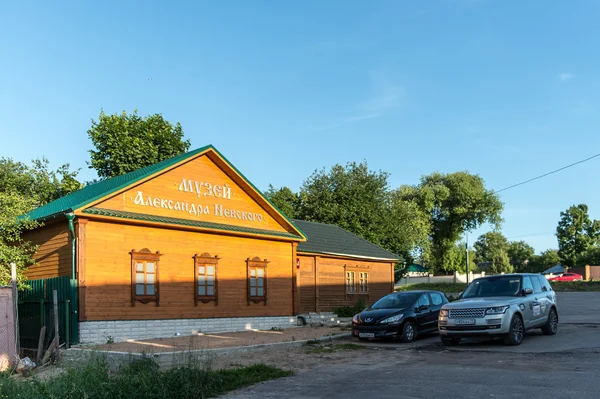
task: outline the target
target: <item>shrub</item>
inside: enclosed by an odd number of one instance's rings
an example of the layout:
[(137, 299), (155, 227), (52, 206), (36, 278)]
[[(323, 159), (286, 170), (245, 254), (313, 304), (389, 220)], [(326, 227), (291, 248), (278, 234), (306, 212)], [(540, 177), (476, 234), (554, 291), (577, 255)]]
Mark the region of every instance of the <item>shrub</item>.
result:
[(364, 310), (367, 306), (365, 300), (361, 298), (361, 299), (357, 300), (356, 304), (353, 306), (345, 306), (337, 308), (333, 310), (337, 315), (339, 317), (352, 317), (358, 313)]

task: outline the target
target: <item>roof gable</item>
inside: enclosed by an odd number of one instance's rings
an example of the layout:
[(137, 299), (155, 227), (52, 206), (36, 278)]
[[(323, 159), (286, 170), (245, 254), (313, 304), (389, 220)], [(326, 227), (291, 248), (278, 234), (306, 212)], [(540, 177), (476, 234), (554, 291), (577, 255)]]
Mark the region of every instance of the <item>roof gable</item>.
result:
[(388, 251), (354, 234), (335, 225), (304, 221), (294, 219), (293, 223), (301, 229), (305, 234), (307, 241), (298, 244), (297, 252), (305, 252), (335, 255), (341, 255), (355, 257), (395, 261), (399, 260), (399, 256)]
[(89, 208), (114, 211), (140, 215), (140, 221), (149, 216), (161, 217), (165, 220), (183, 220), (198, 221), (220, 225), (228, 225), (274, 232), (286, 232), (300, 240), (304, 239), (302, 232), (232, 165), (214, 147), (209, 145), (138, 170), (93, 184), (32, 211), (27, 216), (35, 220), (46, 220), (63, 215), (68, 212), (92, 214), (98, 215), (103, 213), (84, 211)]

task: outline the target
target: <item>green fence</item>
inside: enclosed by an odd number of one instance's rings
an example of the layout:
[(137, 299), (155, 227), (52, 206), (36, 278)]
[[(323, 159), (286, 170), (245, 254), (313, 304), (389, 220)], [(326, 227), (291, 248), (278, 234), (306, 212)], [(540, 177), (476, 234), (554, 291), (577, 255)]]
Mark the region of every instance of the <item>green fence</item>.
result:
[(42, 327), (46, 325), (46, 332), (44, 338), (44, 346), (46, 349), (55, 335), (55, 323), (53, 301), (53, 290), (57, 291), (58, 302), (59, 342), (68, 346), (79, 343), (78, 330), (78, 301), (77, 280), (71, 280), (69, 276), (64, 276), (46, 279), (32, 280), (28, 282), (30, 289), (19, 292), (19, 335), (21, 348), (28, 349), (37, 349)]

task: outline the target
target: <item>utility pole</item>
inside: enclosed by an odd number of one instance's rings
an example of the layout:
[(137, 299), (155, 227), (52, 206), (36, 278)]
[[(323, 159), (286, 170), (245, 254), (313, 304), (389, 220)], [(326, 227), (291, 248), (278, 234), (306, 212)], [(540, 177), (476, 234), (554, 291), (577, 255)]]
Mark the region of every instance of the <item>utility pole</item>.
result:
[(466, 232), (466, 240), (465, 244), (466, 256), (466, 281), (468, 285), (469, 283), (469, 262), (468, 243), (468, 235)]

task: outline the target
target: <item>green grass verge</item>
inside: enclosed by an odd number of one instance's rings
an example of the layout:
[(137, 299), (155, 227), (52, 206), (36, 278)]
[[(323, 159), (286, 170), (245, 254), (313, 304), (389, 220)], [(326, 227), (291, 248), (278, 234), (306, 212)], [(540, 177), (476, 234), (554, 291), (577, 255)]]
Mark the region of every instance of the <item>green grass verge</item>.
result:
[(227, 370), (205, 370), (191, 366), (174, 368), (166, 371), (161, 371), (157, 363), (149, 358), (135, 360), (124, 366), (116, 373), (110, 373), (105, 358), (98, 356), (81, 366), (72, 368), (48, 381), (40, 381), (34, 377), (27, 379), (10, 379), (7, 374), (0, 375), (0, 398), (39, 399), (80, 399), (84, 398), (95, 399), (190, 399), (215, 397), (236, 389), (263, 381), (292, 375), (292, 372), (261, 364)]
[(457, 294), (465, 290), (468, 284), (462, 283), (422, 283), (420, 284), (415, 284), (403, 286), (396, 289), (396, 291), (425, 290), (431, 290), (443, 292), (445, 294), (453, 293)]
[(600, 291), (600, 281), (578, 281), (574, 282), (552, 282), (551, 285), (554, 291), (559, 292), (587, 292)]

